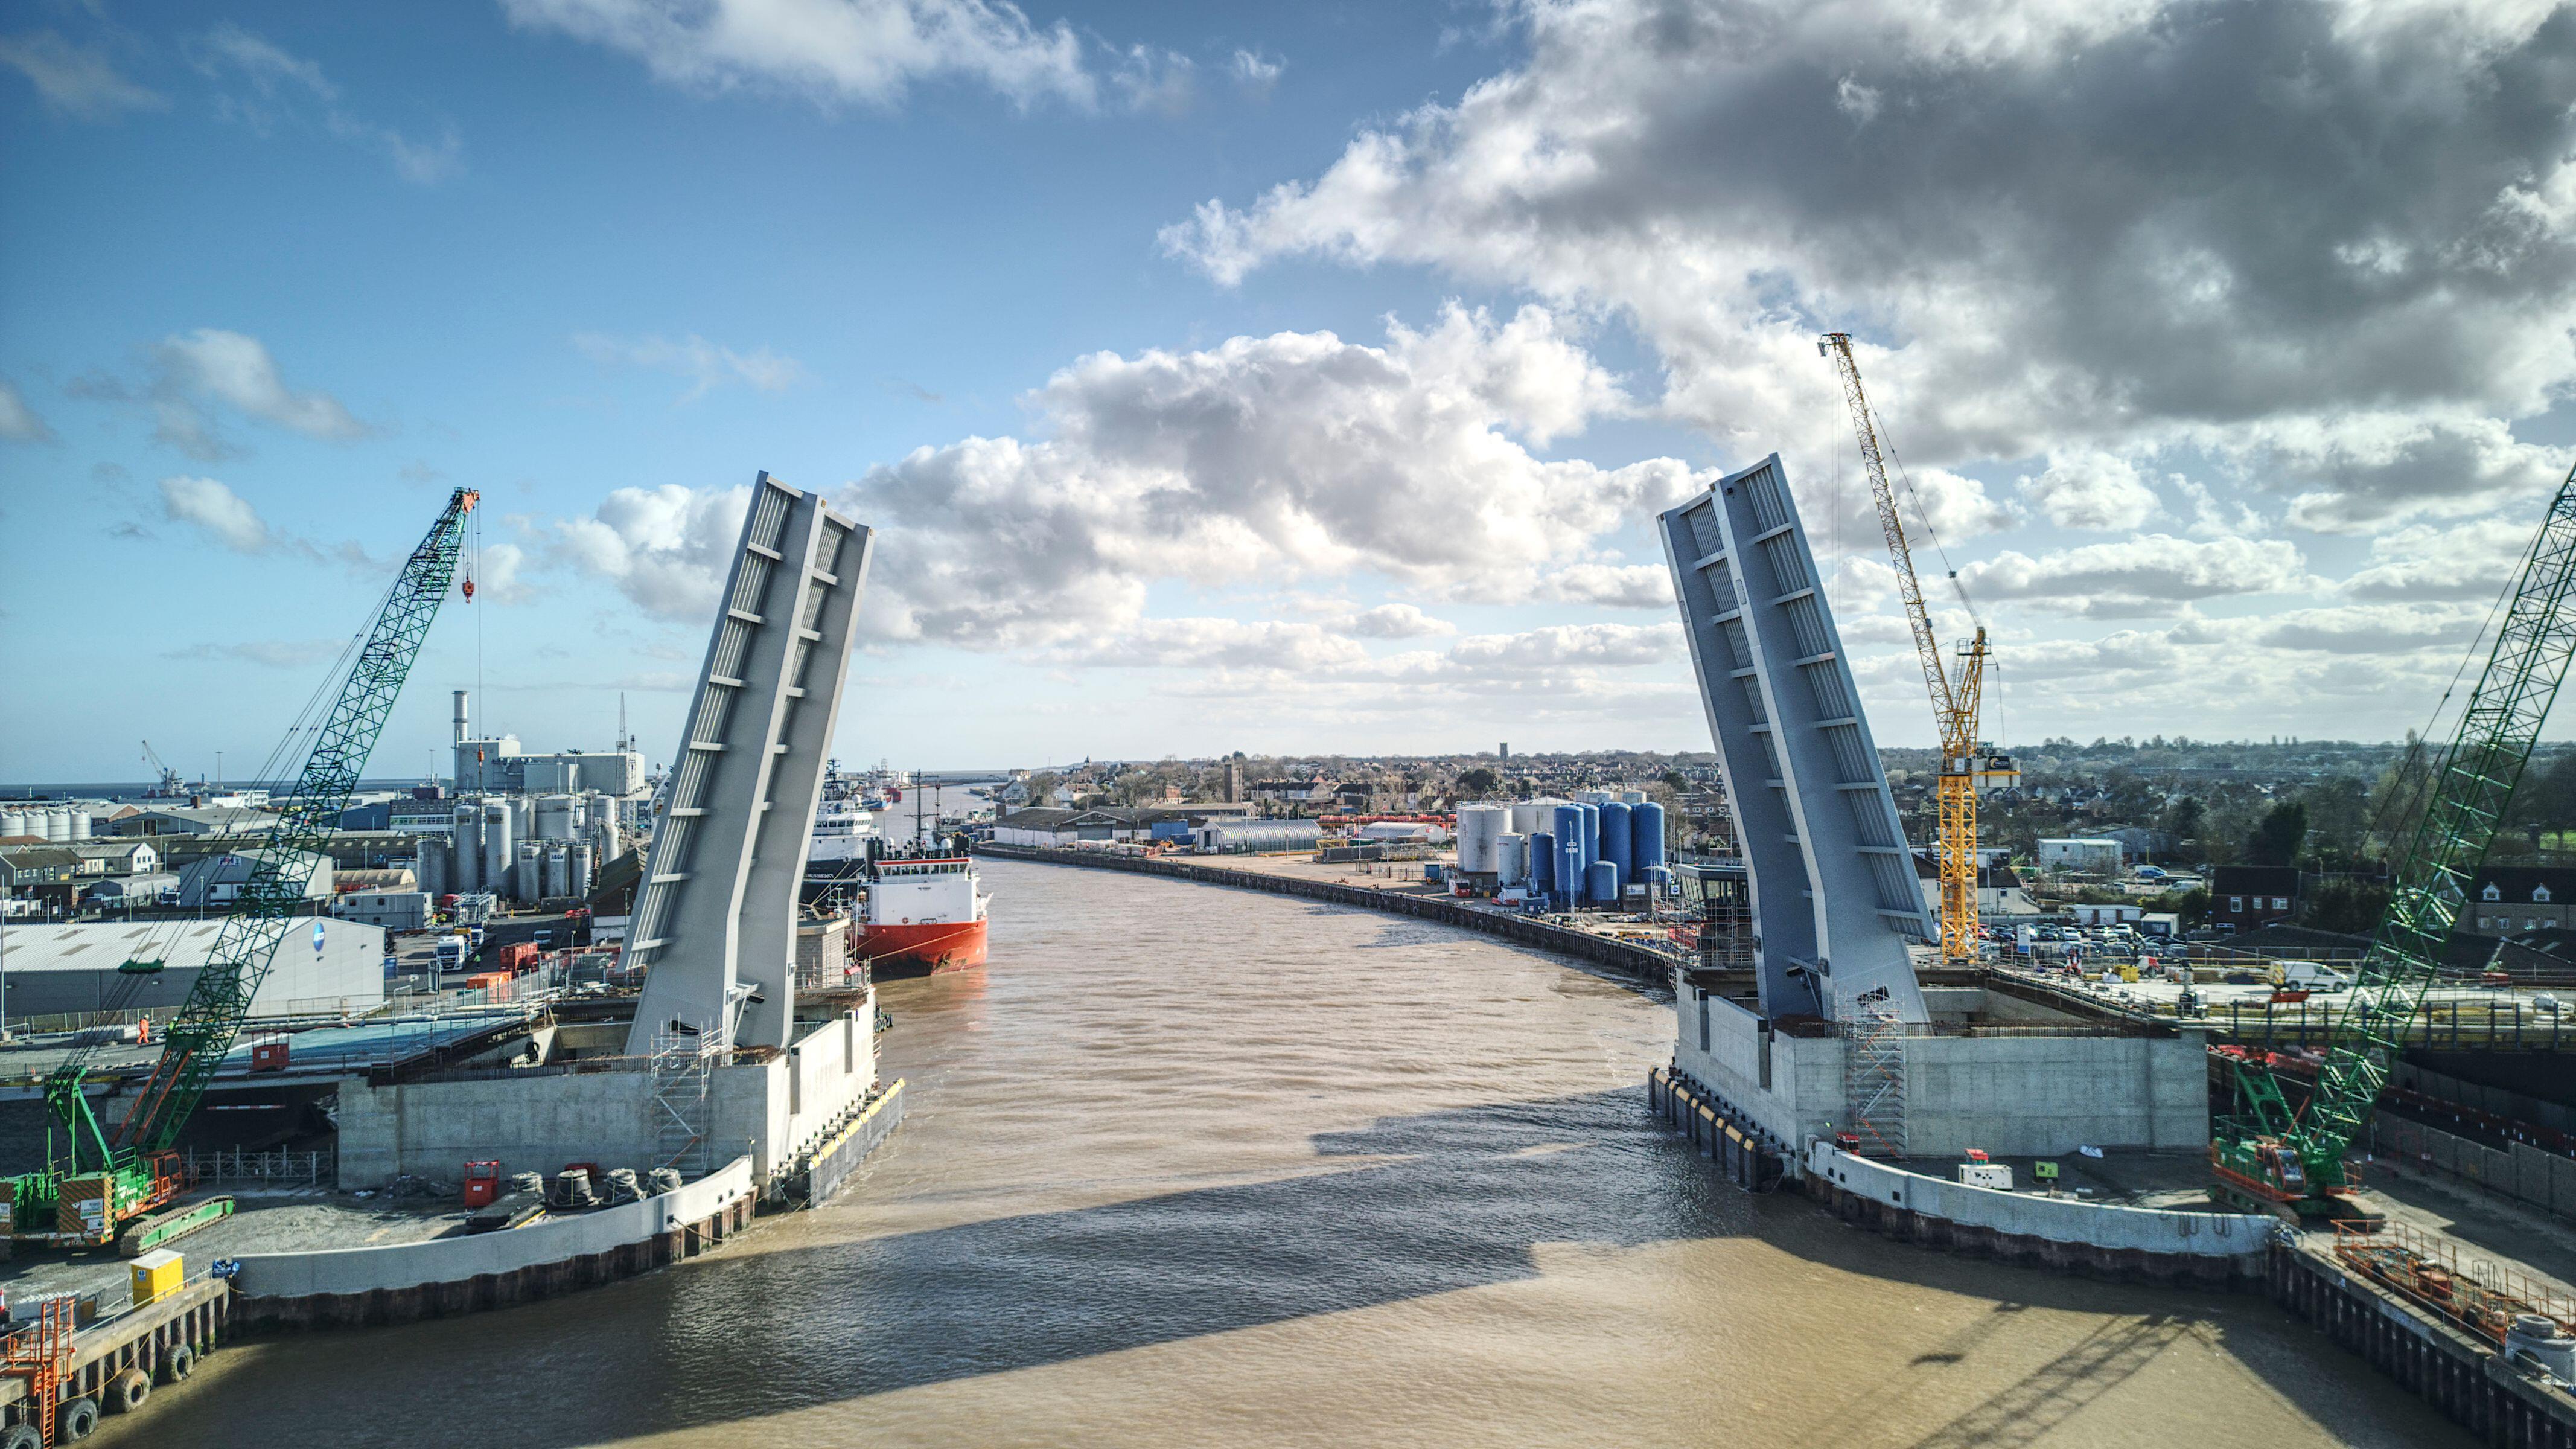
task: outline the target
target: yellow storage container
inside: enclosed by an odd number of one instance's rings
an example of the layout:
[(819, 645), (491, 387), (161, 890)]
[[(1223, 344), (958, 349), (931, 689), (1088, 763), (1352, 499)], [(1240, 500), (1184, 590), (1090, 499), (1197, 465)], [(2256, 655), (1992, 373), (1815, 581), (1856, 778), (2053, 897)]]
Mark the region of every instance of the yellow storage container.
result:
[(184, 1260), (182, 1255), (170, 1249), (156, 1249), (135, 1259), (132, 1265), (131, 1304), (139, 1308), (178, 1291), (184, 1284)]

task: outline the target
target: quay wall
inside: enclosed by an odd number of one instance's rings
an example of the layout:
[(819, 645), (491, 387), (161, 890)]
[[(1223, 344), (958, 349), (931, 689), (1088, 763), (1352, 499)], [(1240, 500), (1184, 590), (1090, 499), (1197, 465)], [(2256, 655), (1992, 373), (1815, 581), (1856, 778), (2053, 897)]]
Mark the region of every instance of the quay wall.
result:
[(2508, 1362), (2493, 1344), (2347, 1270), (2329, 1253), (2284, 1233), (2268, 1252), (2261, 1286), (2269, 1298), (2465, 1428), (2482, 1443), (2516, 1449), (2576, 1449), (2576, 1396)]
[(400, 1244), (240, 1256), (232, 1285), (231, 1319), (236, 1330), (320, 1328), (384, 1324), (502, 1307), (637, 1274), (693, 1255), (749, 1225), (756, 1203), (752, 1159), (747, 1155), (672, 1192), (502, 1231)]
[(975, 853), (997, 858), (1115, 870), (1300, 897), (1364, 909), (1411, 916), (1482, 933), (1604, 966), (1656, 985), (1668, 984), (1676, 959), (1641, 946), (1501, 912), (1469, 907), (1447, 898), (1418, 896), (1176, 860), (1085, 851), (977, 844)]

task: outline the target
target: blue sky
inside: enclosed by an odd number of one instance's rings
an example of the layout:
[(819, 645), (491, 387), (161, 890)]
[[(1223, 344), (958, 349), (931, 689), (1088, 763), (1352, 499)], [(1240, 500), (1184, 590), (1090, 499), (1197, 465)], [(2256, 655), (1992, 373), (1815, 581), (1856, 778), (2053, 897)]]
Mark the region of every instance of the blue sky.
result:
[[(2347, 5), (1960, 5), (1940, 29), (1897, 4), (1514, 7), (998, 7), (967, 0), (523, 0), (426, 8), (36, 4), (0, 26), (0, 570), (11, 693), (0, 778), (131, 778), (144, 736), (189, 773), (264, 752), (452, 486), (482, 490), (483, 602), (445, 614), (376, 760), (378, 774), (428, 768), (445, 733), (445, 689), (480, 685), (485, 720), (545, 748), (606, 743), (622, 692), (649, 754), (666, 756), (705, 632), (706, 560), (732, 538), (727, 493), (763, 467), (881, 529), (866, 648), (841, 718), (844, 755), (937, 767), (1175, 753), (1706, 746), (1644, 518), (1721, 467), (1782, 451), (1804, 498), (1884, 743), (1931, 733), (1815, 330), (1848, 326), (1944, 540), (1999, 640), (1998, 734), (2395, 734), (2427, 713), (2567, 457), (2569, 274), (2563, 237), (2567, 18), (2545, 5), (2440, 26)], [(2316, 89), (2300, 119), (2206, 103), (2270, 64)], [(2379, 150), (2318, 176), (2346, 104), (2368, 109)], [(2126, 54), (2159, 88), (2066, 83)], [(2372, 102), (2401, 71), (2420, 107)]]

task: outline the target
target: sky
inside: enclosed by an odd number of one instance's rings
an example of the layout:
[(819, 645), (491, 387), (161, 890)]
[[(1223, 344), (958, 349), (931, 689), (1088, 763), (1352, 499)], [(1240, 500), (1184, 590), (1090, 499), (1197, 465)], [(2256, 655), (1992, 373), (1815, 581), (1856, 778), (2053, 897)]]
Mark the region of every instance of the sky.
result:
[(822, 491), (874, 534), (869, 581), (837, 746), (845, 761), (938, 769), (1189, 755), (1708, 748), (1652, 516), (1775, 451), (1794, 485), (1881, 744), (1930, 744), (1934, 727), (1834, 375), (1815, 339), (1847, 331), (1890, 439), (1943, 639), (1990, 629), (1989, 735), (2396, 738), (2434, 714), (2576, 450), (2576, 13), (2542, 0), (1637, 0), (1402, 6), (1001, 5), (978, 0), (496, 0), (409, 7), (22, 1), (0, 19), (0, 667), (0, 781), (140, 779), (143, 740), (190, 776), (265, 756), (455, 487), (479, 489), (472, 600), (446, 606), (370, 768), (395, 777), (438, 765), (453, 687), (533, 749), (605, 748), (623, 706), (648, 756), (668, 759), (755, 474)]

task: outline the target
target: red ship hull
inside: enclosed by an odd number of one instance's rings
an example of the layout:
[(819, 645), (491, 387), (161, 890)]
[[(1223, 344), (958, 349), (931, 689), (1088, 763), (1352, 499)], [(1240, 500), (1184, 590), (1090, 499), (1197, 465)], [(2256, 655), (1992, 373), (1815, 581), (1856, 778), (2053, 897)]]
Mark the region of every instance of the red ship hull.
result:
[(853, 928), (855, 955), (873, 959), (871, 974), (878, 980), (929, 975), (984, 965), (986, 958), (987, 923), (981, 920), (959, 922), (863, 925)]

